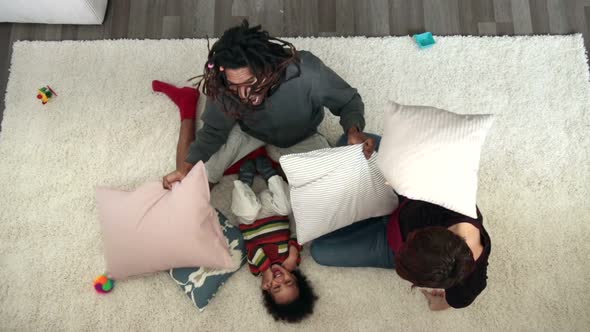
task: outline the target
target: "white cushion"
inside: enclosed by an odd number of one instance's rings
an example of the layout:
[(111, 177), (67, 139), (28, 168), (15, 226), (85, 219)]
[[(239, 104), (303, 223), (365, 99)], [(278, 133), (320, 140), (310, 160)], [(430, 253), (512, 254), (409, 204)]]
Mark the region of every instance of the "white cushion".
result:
[(0, 2), (0, 22), (37, 23), (62, 24), (101, 24), (104, 19), (108, 0), (61, 0), (57, 1), (53, 0), (6, 0)]
[(292, 208), (296, 224), (296, 230), (298, 241), (302, 244), (360, 220), (390, 214), (398, 205), (397, 197), (387, 184), (376, 163), (376, 153), (367, 161), (362, 152), (362, 145), (354, 145), (336, 148), (318, 150), (306, 153), (285, 155), (280, 158), (281, 165), (289, 181)]
[(481, 149), (488, 131), (493, 121), (493, 115), (461, 115), (433, 107), (419, 106), (406, 106), (391, 102), (384, 113), (384, 132), (381, 142), (378, 159), (378, 165), (388, 182), (397, 193), (412, 199), (426, 201), (476, 219), (476, 198), (478, 183), (478, 174)]

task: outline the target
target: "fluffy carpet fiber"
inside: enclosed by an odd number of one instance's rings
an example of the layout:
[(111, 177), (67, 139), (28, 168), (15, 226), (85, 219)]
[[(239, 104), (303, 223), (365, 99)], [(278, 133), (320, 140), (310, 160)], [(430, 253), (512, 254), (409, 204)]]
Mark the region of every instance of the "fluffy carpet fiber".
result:
[[(93, 278), (105, 269), (93, 190), (97, 184), (129, 189), (149, 180), (156, 180), (173, 169), (179, 117), (175, 106), (162, 95), (149, 91), (152, 78), (181, 85), (199, 72), (207, 54), (205, 40), (60, 42), (21, 42), (15, 43), (0, 142), (0, 330), (105, 330), (126, 331), (151, 330), (289, 330), (440, 330), (521, 330), (586, 330), (590, 324), (590, 214), (590, 93), (585, 51), (581, 35), (570, 36), (485, 38), (457, 37), (439, 38), (433, 49), (419, 51), (409, 38), (317, 38), (292, 40), (297, 48), (311, 50), (358, 89), (366, 104), (367, 131), (381, 133), (380, 117), (386, 101), (436, 106), (460, 113), (495, 113), (497, 117), (482, 153), (478, 201), (493, 242), (487, 288), (469, 309), (431, 313), (422, 295), (391, 271), (366, 268), (353, 269), (320, 267), (305, 252), (302, 267), (320, 295), (315, 316), (296, 327), (275, 323), (262, 308), (258, 281), (244, 267), (225, 284), (205, 312), (199, 313), (166, 272), (118, 283), (113, 294), (98, 296), (92, 286)], [(231, 176), (214, 190), (213, 204), (231, 217), (229, 211)], [(60, 96), (43, 106), (35, 97), (37, 87), (50, 84)], [(321, 129), (333, 141), (342, 133), (336, 118), (328, 116)]]

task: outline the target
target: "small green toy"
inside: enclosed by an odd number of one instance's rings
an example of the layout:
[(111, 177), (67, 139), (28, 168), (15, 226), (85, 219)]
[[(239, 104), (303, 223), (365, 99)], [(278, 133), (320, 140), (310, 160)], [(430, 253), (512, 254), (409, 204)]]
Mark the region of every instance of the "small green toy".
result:
[(37, 99), (41, 100), (43, 105), (45, 105), (48, 101), (50, 99), (54, 96), (58, 96), (57, 95), (53, 89), (48, 85), (47, 86), (39, 88), (38, 90)]

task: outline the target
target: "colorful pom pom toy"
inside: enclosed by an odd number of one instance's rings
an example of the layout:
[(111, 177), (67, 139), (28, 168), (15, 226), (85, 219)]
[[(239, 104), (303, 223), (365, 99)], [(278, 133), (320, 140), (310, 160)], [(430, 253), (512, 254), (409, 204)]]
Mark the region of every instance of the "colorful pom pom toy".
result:
[(110, 279), (105, 275), (104, 274), (99, 276), (94, 280), (94, 287), (97, 292), (100, 293), (105, 294), (103, 293), (108, 293), (113, 289), (114, 285), (114, 280)]

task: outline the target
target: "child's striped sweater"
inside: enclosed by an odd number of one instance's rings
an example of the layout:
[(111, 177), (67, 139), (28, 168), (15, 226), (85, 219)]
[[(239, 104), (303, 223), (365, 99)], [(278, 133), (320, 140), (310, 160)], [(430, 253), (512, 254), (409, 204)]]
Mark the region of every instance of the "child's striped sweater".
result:
[[(260, 219), (249, 225), (241, 224), (239, 226), (245, 241), (245, 245), (247, 250), (249, 267), (251, 272), (255, 275), (257, 275), (269, 268), (272, 264), (281, 263), (289, 257), (289, 246), (294, 245), (300, 252), (302, 248), (297, 242), (295, 238), (290, 237), (289, 218), (285, 216), (274, 216), (268, 218)], [(297, 260), (298, 265), (300, 262), (300, 256)]]

